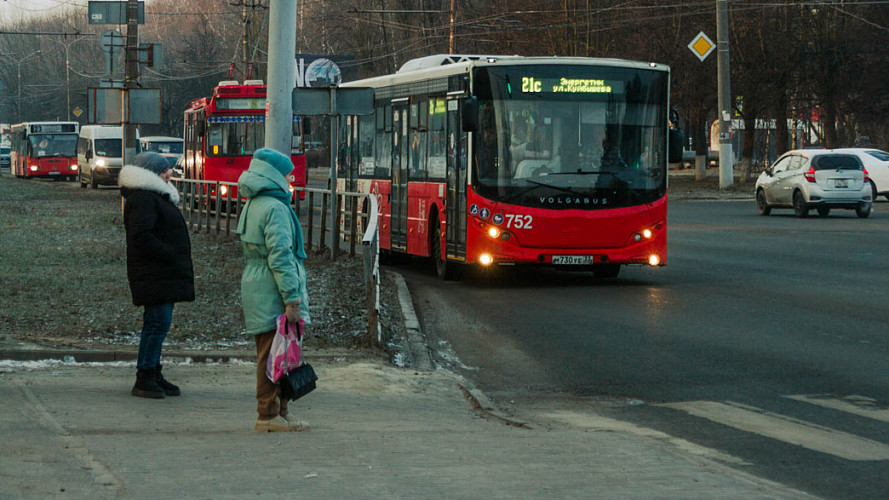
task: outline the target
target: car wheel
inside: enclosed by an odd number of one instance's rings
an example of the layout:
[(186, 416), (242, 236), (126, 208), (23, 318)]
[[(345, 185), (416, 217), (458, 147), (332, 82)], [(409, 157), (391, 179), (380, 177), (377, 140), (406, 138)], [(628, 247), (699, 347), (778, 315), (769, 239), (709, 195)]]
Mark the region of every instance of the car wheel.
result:
[(877, 188), (873, 180), (869, 180), (869, 182), (871, 186), (872, 192), (872, 196), (871, 200), (875, 202), (878, 195)]
[(615, 278), (619, 275), (620, 269), (620, 264), (593, 264), (593, 273), (596, 278)]
[(793, 195), (793, 206), (796, 217), (801, 218), (806, 218), (808, 215), (809, 209), (804, 197), (800, 191), (796, 191)]
[(90, 185), (93, 189), (97, 189), (98, 187), (98, 183), (95, 178), (94, 173), (91, 172), (90, 181)]
[(83, 174), (81, 171), (78, 175), (79, 185), (80, 183), (80, 188), (86, 188), (87, 184), (84, 180), (83, 178)]
[(765, 194), (763, 189), (759, 189), (756, 194), (756, 203), (759, 214), (765, 216), (769, 215), (771, 211), (771, 207), (767, 203)]
[(872, 204), (868, 203), (862, 202), (855, 208), (856, 215), (860, 218), (866, 218), (870, 216)]
[(820, 217), (827, 217), (829, 214), (831, 209), (828, 207), (819, 207), (818, 206), (817, 211)]

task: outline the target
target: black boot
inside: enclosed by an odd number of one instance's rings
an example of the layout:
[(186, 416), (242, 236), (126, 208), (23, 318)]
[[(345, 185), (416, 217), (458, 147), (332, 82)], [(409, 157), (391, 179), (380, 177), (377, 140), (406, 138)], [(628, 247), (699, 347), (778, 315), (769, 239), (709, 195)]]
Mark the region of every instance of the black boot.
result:
[(165, 395), (170, 396), (179, 396), (181, 393), (179, 387), (171, 383), (164, 379), (162, 375), (162, 367), (159, 363), (155, 369), (155, 379), (156, 383), (163, 391)]
[(155, 379), (155, 370), (137, 370), (137, 380), (131, 392), (132, 396), (147, 398), (160, 399), (164, 398), (164, 391), (157, 383)]

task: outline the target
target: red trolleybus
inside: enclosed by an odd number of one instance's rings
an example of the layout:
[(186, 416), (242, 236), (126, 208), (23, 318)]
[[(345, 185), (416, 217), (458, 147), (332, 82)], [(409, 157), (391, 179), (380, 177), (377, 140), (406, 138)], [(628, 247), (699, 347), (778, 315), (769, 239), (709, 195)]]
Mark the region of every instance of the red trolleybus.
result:
[[(185, 179), (208, 181), (236, 182), (240, 176), (248, 167), (252, 156), (256, 150), (265, 146), (265, 131), (266, 85), (260, 80), (248, 80), (241, 84), (236, 81), (222, 81), (214, 90), (212, 96), (198, 99), (191, 102), (185, 112), (184, 121), (184, 144), (183, 175)], [(302, 148), (302, 130), (300, 117), (294, 115), (291, 159), (295, 167), (290, 177), (291, 185), (304, 187), (306, 183), (306, 165), (304, 152)], [(229, 195), (226, 185), (220, 188), (220, 198)], [(215, 197), (215, 188), (211, 188), (210, 196)], [(230, 196), (237, 196), (233, 191)]]
[(10, 157), (12, 173), (18, 177), (49, 177), (61, 179), (74, 180), (78, 172), (76, 147), (80, 125), (76, 122), (25, 122), (11, 126), (11, 146)]
[(531, 264), (588, 270), (601, 277), (616, 277), (623, 265), (665, 266), (667, 262), (667, 185), (668, 141), (678, 138), (669, 128), (669, 68), (660, 64), (592, 58), (440, 55), (409, 61), (397, 73), (342, 85), (375, 88), (375, 116), (344, 118), (338, 167), (338, 188), (376, 194), (380, 213), (380, 249), (431, 258), (440, 277), (447, 278), (458, 264), (499, 265)]

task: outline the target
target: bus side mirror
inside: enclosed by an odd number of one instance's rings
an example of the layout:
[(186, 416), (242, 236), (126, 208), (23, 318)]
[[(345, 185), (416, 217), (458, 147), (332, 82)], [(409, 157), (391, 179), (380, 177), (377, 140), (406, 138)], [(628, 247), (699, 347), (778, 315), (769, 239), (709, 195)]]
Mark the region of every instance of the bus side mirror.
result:
[(479, 123), (479, 105), (476, 97), (470, 97), (463, 101), (461, 120), (462, 124), (462, 131), (467, 132), (477, 132)]
[(683, 133), (681, 129), (670, 128), (669, 131), (668, 141), (669, 152), (668, 163), (678, 163), (682, 161), (683, 145)]

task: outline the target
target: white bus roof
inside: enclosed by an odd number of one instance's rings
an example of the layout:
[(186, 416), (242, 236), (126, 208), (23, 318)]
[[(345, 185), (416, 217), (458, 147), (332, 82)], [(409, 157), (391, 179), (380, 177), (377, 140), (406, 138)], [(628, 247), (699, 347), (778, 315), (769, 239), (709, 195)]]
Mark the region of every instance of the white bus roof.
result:
[(499, 64), (520, 65), (592, 65), (653, 70), (669, 72), (671, 68), (664, 64), (609, 58), (564, 57), (529, 57), (514, 55), (463, 55), (441, 54), (414, 59), (405, 63), (396, 73), (345, 83), (341, 87), (378, 87), (450, 76), (456, 74), (469, 73), (474, 66), (495, 66)]

